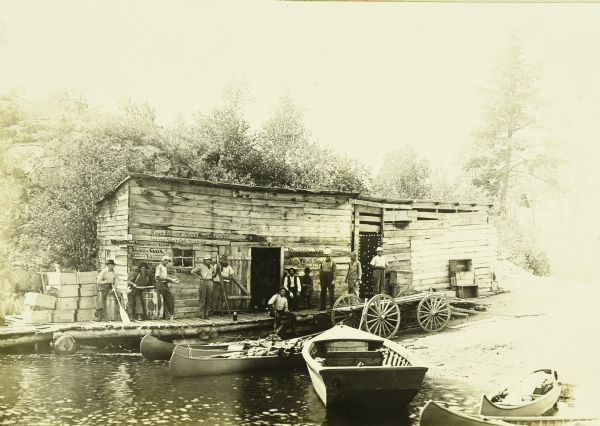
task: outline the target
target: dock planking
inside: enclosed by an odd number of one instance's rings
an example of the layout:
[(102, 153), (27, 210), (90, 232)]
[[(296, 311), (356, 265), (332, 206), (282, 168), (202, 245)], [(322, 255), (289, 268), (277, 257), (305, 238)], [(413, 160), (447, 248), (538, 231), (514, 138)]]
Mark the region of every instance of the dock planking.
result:
[[(50, 342), (65, 334), (88, 343), (92, 342), (96, 339), (103, 339), (140, 338), (147, 334), (168, 338), (199, 337), (207, 340), (227, 332), (236, 331), (257, 332), (261, 334), (273, 328), (273, 319), (265, 312), (239, 312), (237, 321), (233, 321), (230, 316), (214, 316), (208, 319), (192, 318), (165, 320), (149, 320), (137, 321), (133, 320), (129, 323), (101, 321), (65, 323), (33, 324), (27, 324), (18, 316), (7, 317), (8, 326), (0, 327), (0, 349), (41, 342)], [(310, 327), (316, 327), (321, 320), (328, 319), (327, 311), (309, 310), (296, 312), (299, 326)]]

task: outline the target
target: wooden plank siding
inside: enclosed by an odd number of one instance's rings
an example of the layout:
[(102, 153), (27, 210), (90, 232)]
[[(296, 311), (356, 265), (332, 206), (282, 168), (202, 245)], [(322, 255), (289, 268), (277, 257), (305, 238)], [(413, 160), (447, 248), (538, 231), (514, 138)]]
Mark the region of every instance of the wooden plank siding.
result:
[[(284, 259), (281, 268), (295, 267), (301, 276), (306, 266), (311, 266), (315, 289), (319, 289), (318, 262), (323, 258), (322, 251), (325, 247), (331, 247), (336, 253), (335, 259), (341, 271), (336, 281), (337, 291), (341, 294), (349, 257), (353, 220), (351, 207), (348, 196), (286, 193), (275, 193), (262, 190), (246, 190), (224, 187), (209, 187), (184, 182), (145, 178), (132, 178), (129, 182), (130, 205), (129, 218), (129, 232), (135, 244), (130, 244), (130, 264), (146, 261), (154, 266), (164, 254), (172, 255), (175, 248), (194, 249), (194, 265), (201, 263), (204, 256), (208, 254), (214, 259), (223, 255), (227, 255), (238, 279), (251, 290), (250, 283), (251, 247), (282, 247)], [(198, 303), (197, 280), (189, 274), (191, 267), (174, 267), (181, 283), (172, 288), (175, 297), (177, 317), (195, 316)], [(242, 290), (233, 284), (229, 290), (231, 307), (235, 309), (243, 308), (247, 298)], [(151, 247), (161, 245), (160, 250), (149, 251)]]
[(128, 260), (128, 249), (126, 244), (116, 243), (119, 241), (127, 240), (129, 208), (129, 184), (125, 182), (101, 204), (96, 205), (98, 208), (96, 213), (97, 221), (98, 255), (97, 262), (97, 266), (99, 270), (104, 268), (106, 260), (112, 259), (116, 262), (115, 270), (118, 274), (120, 279), (120, 289), (126, 289), (127, 273), (129, 267)]
[[(496, 252), (495, 229), (489, 222), (490, 205), (422, 200), (394, 200), (366, 197), (351, 193), (266, 188), (212, 183), (198, 180), (137, 175), (132, 175), (97, 203), (98, 263), (103, 263), (107, 254), (117, 262), (117, 270), (124, 282), (128, 270), (144, 261), (154, 268), (163, 255), (173, 256), (179, 250), (191, 250), (193, 254), (188, 262), (198, 265), (206, 254), (215, 259), (226, 254), (244, 290), (233, 285), (228, 289), (232, 309), (246, 308), (251, 291), (252, 248), (272, 247), (281, 249), (281, 271), (293, 267), (302, 275), (305, 267), (311, 267), (314, 286), (314, 297), (318, 298), (320, 289), (318, 273), (324, 247), (330, 247), (338, 267), (336, 282), (336, 297), (346, 292), (345, 280), (351, 251), (359, 251), (359, 235), (366, 232), (380, 233), (395, 281), (418, 290), (449, 287), (448, 260), (464, 258), (472, 259), (476, 283), (485, 283), (494, 267)], [(196, 317), (198, 302), (198, 280), (189, 274), (192, 266), (174, 266), (172, 271), (180, 278), (180, 284), (173, 287), (177, 318)]]

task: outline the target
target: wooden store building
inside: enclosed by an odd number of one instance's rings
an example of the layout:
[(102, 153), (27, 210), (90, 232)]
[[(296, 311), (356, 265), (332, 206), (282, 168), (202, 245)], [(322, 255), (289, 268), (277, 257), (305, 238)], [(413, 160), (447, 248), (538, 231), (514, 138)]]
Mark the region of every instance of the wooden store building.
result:
[(454, 202), (379, 199), (346, 192), (296, 190), (213, 183), (201, 180), (135, 174), (128, 177), (97, 203), (98, 267), (113, 258), (121, 281), (125, 284), (128, 271), (136, 265), (146, 262), (152, 269), (165, 254), (173, 258), (173, 269), (180, 282), (173, 288), (177, 317), (194, 317), (198, 303), (198, 281), (188, 272), (208, 254), (215, 260), (226, 256), (241, 284), (228, 290), (230, 304), (238, 309), (263, 306), (280, 285), (284, 270), (294, 266), (301, 276), (306, 266), (311, 267), (314, 283), (314, 297), (318, 298), (320, 290), (318, 271), (324, 248), (329, 247), (338, 266), (336, 295), (345, 293), (344, 280), (351, 250), (357, 252), (363, 268), (363, 280), (368, 298), (371, 271), (368, 265), (378, 245), (382, 245), (390, 265), (389, 280), (399, 291), (466, 286), (476, 290), (478, 285), (490, 285), (496, 257), (495, 227), (490, 223), (490, 205)]

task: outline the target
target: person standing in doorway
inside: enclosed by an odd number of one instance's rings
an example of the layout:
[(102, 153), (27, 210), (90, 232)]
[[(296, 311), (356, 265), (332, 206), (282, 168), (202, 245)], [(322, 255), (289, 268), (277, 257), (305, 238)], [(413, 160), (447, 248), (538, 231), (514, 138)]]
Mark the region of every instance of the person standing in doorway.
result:
[(213, 287), (213, 276), (216, 275), (216, 268), (211, 265), (211, 256), (208, 255), (203, 257), (203, 263), (191, 270), (191, 274), (199, 278), (200, 282), (199, 291), (199, 297), (198, 316), (203, 319), (207, 319), (211, 314), (211, 310)]
[(171, 262), (171, 258), (165, 255), (157, 266), (155, 272), (155, 286), (163, 298), (164, 304), (164, 310), (163, 319), (174, 319), (174, 298), (169, 287), (169, 283), (176, 283), (178, 281), (168, 275), (167, 265)]
[(327, 293), (329, 290), (329, 295), (330, 307), (333, 307), (334, 301), (334, 287), (336, 271), (336, 264), (331, 257), (332, 250), (329, 248), (325, 248), (324, 251), (325, 258), (320, 265), (320, 284), (321, 288), (320, 307), (321, 311), (326, 309), (326, 303)]
[(383, 254), (383, 249), (381, 246), (376, 248), (376, 256), (374, 256), (370, 263), (374, 269), (373, 274), (373, 289), (374, 293), (378, 294), (387, 293), (387, 289), (385, 285), (385, 271), (389, 266), (387, 260)]
[(300, 278), (296, 275), (296, 271), (293, 267), (288, 269), (288, 275), (284, 278), (283, 283), (283, 287), (286, 289), (288, 297), (288, 304), (290, 311), (295, 311), (299, 305), (299, 300), (298, 302), (301, 287)]
[(116, 285), (118, 278), (116, 272), (114, 271), (115, 265), (114, 260), (110, 259), (106, 261), (106, 268), (101, 271), (97, 277), (98, 291), (100, 307), (100, 311), (99, 316), (100, 321), (107, 321), (107, 309), (106, 302), (107, 294), (113, 291), (112, 287)]
[(346, 276), (346, 282), (348, 286), (348, 294), (353, 294), (359, 297), (359, 286), (361, 281), (362, 273), (362, 268), (360, 263), (357, 259), (357, 255), (355, 251), (350, 254), (350, 262), (348, 272)]

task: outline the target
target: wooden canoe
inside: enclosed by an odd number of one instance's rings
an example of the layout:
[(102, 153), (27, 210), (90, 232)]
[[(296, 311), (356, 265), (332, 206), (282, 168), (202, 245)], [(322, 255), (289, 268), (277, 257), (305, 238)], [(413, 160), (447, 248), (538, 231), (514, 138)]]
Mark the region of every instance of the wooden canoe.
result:
[(561, 392), (561, 386), (558, 380), (558, 375), (556, 371), (549, 369), (540, 369), (535, 371), (489, 398), (487, 395), (483, 395), (480, 411), (481, 415), (500, 417), (513, 417), (518, 416), (523, 417), (541, 416), (552, 408), (558, 400)]
[(195, 349), (189, 346), (177, 345), (173, 351), (169, 363), (170, 373), (175, 377), (184, 377), (244, 373), (267, 370), (271, 371), (281, 369), (302, 367), (303, 361), (300, 353), (301, 339), (292, 339), (288, 341), (279, 342), (275, 345), (253, 347), (246, 351), (225, 353), (218, 355), (208, 356), (202, 355)]
[(593, 417), (526, 416), (524, 417), (497, 417), (477, 415), (470, 415), (451, 410), (434, 401), (429, 401), (422, 412), (420, 422), (420, 426), (509, 426), (519, 425), (526, 426), (560, 426), (589, 425), (596, 424), (597, 418)]
[(384, 338), (344, 325), (338, 325), (306, 342), (302, 351), (315, 391), (325, 406), (344, 405), (387, 405), (409, 404), (421, 387), (427, 368), (403, 346)]
[(510, 426), (510, 424), (502, 420), (490, 419), (483, 416), (473, 416), (451, 410), (434, 401), (429, 401), (423, 409), (420, 420), (420, 426)]
[[(169, 360), (173, 351), (177, 345), (173, 343), (165, 342), (147, 333), (142, 339), (140, 343), (140, 353), (145, 359), (152, 360)], [(196, 356), (209, 356), (227, 352), (231, 344), (225, 343), (220, 343), (218, 344), (192, 344), (190, 345), (195, 351)]]

